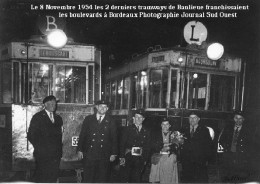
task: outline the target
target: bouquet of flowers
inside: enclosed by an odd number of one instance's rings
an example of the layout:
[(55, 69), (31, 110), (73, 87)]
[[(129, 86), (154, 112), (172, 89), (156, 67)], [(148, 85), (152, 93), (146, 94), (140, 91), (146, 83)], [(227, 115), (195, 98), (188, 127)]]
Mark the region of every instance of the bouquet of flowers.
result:
[(178, 131), (173, 131), (170, 137), (171, 141), (172, 144), (176, 144), (178, 147), (184, 143), (184, 139), (185, 139), (187, 138), (182, 135), (184, 134), (182, 134)]

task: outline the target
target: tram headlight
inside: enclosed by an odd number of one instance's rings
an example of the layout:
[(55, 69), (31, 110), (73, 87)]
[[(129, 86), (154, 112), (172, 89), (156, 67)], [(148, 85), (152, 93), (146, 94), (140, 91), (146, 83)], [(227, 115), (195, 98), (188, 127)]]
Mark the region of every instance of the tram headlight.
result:
[(218, 43), (214, 43), (210, 45), (209, 45), (207, 49), (207, 55), (209, 59), (213, 60), (217, 60), (221, 58), (224, 52), (224, 48), (222, 44)]
[(49, 45), (53, 47), (58, 49), (61, 48), (66, 45), (67, 41), (67, 37), (65, 33), (62, 30), (58, 29), (54, 29), (54, 30), (50, 32), (47, 36), (47, 41)]

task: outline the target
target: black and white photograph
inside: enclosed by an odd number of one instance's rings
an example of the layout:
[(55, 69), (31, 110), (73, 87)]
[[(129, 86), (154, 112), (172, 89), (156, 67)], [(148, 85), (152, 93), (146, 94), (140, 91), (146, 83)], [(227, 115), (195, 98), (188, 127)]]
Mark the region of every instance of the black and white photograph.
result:
[(260, 183), (260, 123), (260, 1), (253, 0), (93, 0), (0, 0), (0, 183), (175, 183)]

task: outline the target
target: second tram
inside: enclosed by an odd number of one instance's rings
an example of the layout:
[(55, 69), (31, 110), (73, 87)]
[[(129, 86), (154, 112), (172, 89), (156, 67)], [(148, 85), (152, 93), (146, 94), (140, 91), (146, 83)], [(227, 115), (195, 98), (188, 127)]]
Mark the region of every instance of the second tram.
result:
[(172, 127), (178, 129), (188, 124), (188, 116), (191, 111), (196, 111), (200, 114), (202, 123), (213, 129), (217, 134), (230, 119), (230, 115), (234, 110), (242, 108), (243, 96), (244, 67), (241, 58), (236, 57), (226, 54), (219, 60), (211, 60), (207, 57), (205, 49), (198, 46), (190, 45), (184, 48), (178, 47), (163, 49), (159, 47), (151, 51), (141, 54), (131, 59), (119, 67), (107, 71), (105, 77), (105, 99), (111, 102), (111, 113), (122, 127), (127, 126), (132, 120), (131, 116), (133, 111), (137, 109), (144, 109), (146, 113), (146, 118), (144, 123), (151, 129), (157, 129), (160, 125), (160, 121), (163, 117), (167, 117), (171, 120)]

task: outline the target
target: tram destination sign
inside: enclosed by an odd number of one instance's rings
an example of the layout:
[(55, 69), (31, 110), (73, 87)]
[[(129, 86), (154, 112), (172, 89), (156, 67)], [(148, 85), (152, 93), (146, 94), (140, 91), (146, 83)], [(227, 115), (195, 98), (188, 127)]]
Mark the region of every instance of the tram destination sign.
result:
[(212, 67), (217, 68), (218, 66), (218, 62), (213, 60), (211, 60), (207, 58), (195, 58), (194, 65), (201, 66)]
[(39, 56), (42, 57), (47, 57), (62, 58), (69, 58), (69, 51), (56, 50), (40, 49), (39, 52)]

